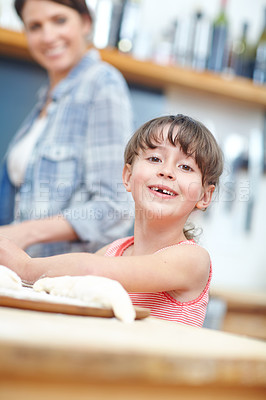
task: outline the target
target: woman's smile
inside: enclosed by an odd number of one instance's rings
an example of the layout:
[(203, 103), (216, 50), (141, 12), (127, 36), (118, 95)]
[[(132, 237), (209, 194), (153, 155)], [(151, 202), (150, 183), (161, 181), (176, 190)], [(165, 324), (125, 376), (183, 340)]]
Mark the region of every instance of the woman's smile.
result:
[(49, 48), (44, 51), (44, 55), (49, 58), (55, 58), (59, 57), (63, 55), (67, 47), (65, 44), (62, 44), (52, 47)]

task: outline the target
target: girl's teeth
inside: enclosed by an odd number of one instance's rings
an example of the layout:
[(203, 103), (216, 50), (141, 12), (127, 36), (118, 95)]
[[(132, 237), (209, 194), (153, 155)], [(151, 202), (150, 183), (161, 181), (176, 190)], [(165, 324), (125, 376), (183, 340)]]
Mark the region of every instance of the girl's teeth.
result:
[(171, 196), (175, 196), (173, 195), (175, 194), (169, 191), (164, 189), (160, 189), (157, 187), (152, 187), (151, 189), (155, 191), (157, 191)]
[(163, 190), (163, 193), (170, 195), (172, 195), (174, 194), (166, 190)]

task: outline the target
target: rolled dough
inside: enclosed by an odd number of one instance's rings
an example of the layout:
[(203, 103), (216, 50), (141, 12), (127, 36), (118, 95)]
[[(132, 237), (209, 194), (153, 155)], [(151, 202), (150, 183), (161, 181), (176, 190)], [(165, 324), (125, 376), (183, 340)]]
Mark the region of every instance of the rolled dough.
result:
[(89, 306), (95, 303), (102, 307), (111, 307), (116, 317), (124, 322), (130, 322), (134, 321), (136, 314), (130, 298), (127, 292), (119, 282), (108, 278), (96, 276), (61, 276), (63, 277), (47, 278), (43, 278), (35, 282), (32, 288), (39, 293), (43, 291), (52, 295), (61, 296), (79, 299)]

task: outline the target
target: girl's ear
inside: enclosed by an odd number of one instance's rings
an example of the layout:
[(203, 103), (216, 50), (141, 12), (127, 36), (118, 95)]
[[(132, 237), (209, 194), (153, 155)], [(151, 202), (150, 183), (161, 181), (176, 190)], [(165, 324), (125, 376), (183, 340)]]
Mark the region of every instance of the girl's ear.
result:
[(197, 208), (203, 211), (205, 211), (209, 205), (212, 199), (212, 196), (215, 189), (215, 185), (208, 185), (208, 187), (207, 187), (202, 195), (201, 199), (197, 202), (196, 207)]
[(131, 192), (131, 185), (130, 180), (132, 172), (132, 166), (129, 164), (125, 164), (123, 170), (122, 176), (123, 180), (123, 183), (125, 187), (128, 192)]

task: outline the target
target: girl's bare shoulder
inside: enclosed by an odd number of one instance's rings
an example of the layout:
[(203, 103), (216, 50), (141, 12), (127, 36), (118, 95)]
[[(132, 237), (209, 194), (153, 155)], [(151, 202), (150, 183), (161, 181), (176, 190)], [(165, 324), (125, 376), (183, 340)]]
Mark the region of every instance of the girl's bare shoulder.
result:
[(189, 277), (188, 282), (199, 281), (203, 280), (204, 281), (208, 278), (210, 269), (210, 262), (211, 264), (210, 256), (207, 250), (199, 245), (192, 242), (184, 242), (177, 245), (171, 246), (163, 249), (157, 253), (158, 257), (164, 262), (171, 264), (172, 268), (180, 273), (185, 277)]

